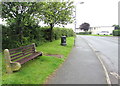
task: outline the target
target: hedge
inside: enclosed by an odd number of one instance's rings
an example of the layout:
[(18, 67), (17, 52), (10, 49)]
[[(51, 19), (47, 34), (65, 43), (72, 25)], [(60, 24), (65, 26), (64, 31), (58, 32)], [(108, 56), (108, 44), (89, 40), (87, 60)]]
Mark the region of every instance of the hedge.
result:
[[(23, 35), (22, 40), (23, 43), (21, 45), (21, 42), (19, 40), (18, 35), (15, 35), (14, 30), (16, 30), (8, 26), (2, 26), (2, 49), (8, 48), (9, 49), (15, 48), (20, 46), (27, 45), (33, 43), (37, 44), (35, 45), (40, 45), (46, 42), (49, 42), (50, 40), (50, 36), (49, 38), (50, 34), (49, 27), (36, 27), (33, 29), (34, 28), (30, 29), (26, 28), (27, 29), (23, 31)], [(74, 33), (72, 29), (66, 28), (62, 28), (57, 27), (53, 28), (52, 36), (52, 40), (56, 40), (60, 38), (62, 37), (60, 36), (66, 35), (64, 36), (69, 37), (74, 36)]]
[(76, 34), (80, 35), (88, 35), (92, 33), (90, 32), (80, 32)]
[(70, 37), (75, 35), (72, 29), (69, 29), (56, 27), (53, 29), (53, 34), (52, 38), (53, 40), (57, 40), (58, 39), (62, 37), (60, 36), (63, 36)]
[(113, 30), (113, 36), (120, 36), (120, 30)]

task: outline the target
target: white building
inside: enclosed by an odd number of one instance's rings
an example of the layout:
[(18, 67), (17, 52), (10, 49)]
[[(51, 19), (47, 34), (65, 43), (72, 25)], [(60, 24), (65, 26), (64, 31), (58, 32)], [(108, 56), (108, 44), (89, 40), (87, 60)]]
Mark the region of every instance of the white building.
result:
[(96, 34), (102, 31), (107, 31), (112, 34), (112, 33), (115, 28), (116, 27), (110, 26), (102, 26), (98, 27), (90, 27), (89, 31), (93, 32), (92, 33), (92, 34)]
[[(115, 27), (111, 26), (100, 26), (98, 27), (90, 27), (89, 31), (93, 32), (92, 33), (92, 34), (96, 34), (102, 31), (109, 31), (107, 32), (112, 33)], [(83, 32), (84, 32), (84, 30), (80, 30), (80, 28), (76, 28), (76, 32), (75, 30), (76, 33)]]

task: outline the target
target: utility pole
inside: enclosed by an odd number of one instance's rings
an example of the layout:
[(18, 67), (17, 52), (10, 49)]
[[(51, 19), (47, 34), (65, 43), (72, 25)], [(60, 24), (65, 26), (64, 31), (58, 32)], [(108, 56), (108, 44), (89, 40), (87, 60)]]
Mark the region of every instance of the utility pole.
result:
[[(76, 19), (77, 21), (76, 17), (76, 13), (77, 9), (76, 8), (77, 8), (77, 4), (84, 4), (84, 2), (79, 2), (75, 4), (75, 27), (74, 26), (75, 30), (74, 29), (75, 33), (76, 36), (76, 29), (77, 22)], [(75, 45), (75, 39), (76, 37), (74, 39), (74, 47)]]

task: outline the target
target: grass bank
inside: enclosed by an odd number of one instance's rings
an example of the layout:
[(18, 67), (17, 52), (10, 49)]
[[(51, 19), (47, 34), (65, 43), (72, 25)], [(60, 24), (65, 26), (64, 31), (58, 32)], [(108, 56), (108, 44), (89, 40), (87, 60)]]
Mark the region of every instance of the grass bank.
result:
[(1, 86), (2, 82), (2, 71), (1, 73), (2, 69), (2, 60), (1, 56), (2, 58), (2, 53), (0, 51), (0, 86)]
[(76, 34), (78, 35), (82, 35), (93, 36), (114, 36), (112, 35), (103, 35), (91, 34)]
[(90, 36), (114, 36), (112, 35), (100, 35), (94, 34), (90, 34)]
[[(48, 76), (54, 72), (54, 70), (56, 70), (59, 66), (60, 64), (64, 62), (65, 58), (66, 59), (70, 52), (72, 48), (74, 43), (74, 39), (73, 37), (69, 37), (68, 39), (67, 37), (67, 46), (61, 46), (60, 44), (60, 40), (54, 40), (56, 41), (46, 43), (40, 46), (37, 46), (37, 51), (42, 51), (44, 54), (44, 55), (28, 62), (27, 63), (22, 65), (22, 68), (17, 72), (12, 73), (14, 74), (6, 74), (5, 72), (4, 63), (3, 63), (2, 84), (43, 84)], [(45, 54), (56, 54), (60, 54), (64, 56), (64, 58), (59, 58), (51, 56), (45, 56)]]

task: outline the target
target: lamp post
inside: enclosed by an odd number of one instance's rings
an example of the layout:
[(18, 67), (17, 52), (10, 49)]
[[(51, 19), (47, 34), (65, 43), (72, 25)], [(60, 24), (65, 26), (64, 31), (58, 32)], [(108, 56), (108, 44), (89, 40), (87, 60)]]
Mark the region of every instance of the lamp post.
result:
[[(76, 25), (77, 21), (76, 20), (76, 10), (77, 4), (84, 4), (84, 2), (78, 2), (80, 3), (76, 3), (75, 6), (75, 35), (76, 33)], [(74, 47), (75, 45), (75, 40), (76, 36), (74, 39)]]
[(80, 3), (76, 3), (75, 6), (75, 34), (76, 32), (76, 24), (77, 26), (76, 22), (77, 24), (76, 17), (76, 10), (77, 4), (84, 4), (84, 2), (78, 2)]

